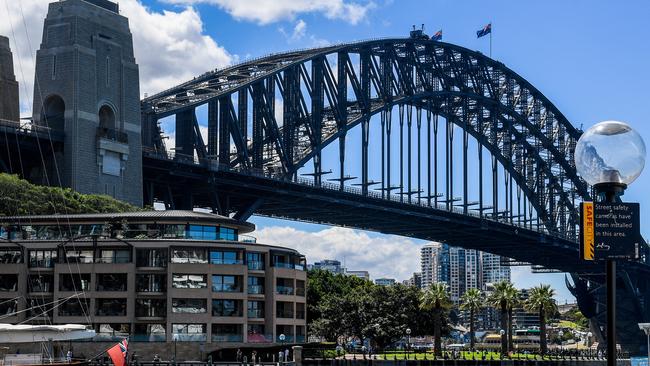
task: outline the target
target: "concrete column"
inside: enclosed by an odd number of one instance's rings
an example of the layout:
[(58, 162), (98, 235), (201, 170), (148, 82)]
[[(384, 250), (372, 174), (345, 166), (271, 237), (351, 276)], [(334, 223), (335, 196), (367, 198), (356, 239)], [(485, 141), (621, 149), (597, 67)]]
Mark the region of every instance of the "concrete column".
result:
[(294, 362), (296, 366), (302, 366), (302, 353), (303, 347), (301, 346), (294, 346), (292, 347), (293, 355), (293, 362)]

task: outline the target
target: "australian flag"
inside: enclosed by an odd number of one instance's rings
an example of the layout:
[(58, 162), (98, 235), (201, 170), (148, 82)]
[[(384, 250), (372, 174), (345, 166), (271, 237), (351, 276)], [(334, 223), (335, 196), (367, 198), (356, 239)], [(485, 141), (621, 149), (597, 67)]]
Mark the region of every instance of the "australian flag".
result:
[(480, 30), (476, 32), (477, 36), (477, 38), (480, 38), (486, 35), (491, 33), (491, 23), (488, 24)]
[(442, 30), (438, 30), (431, 38), (431, 40), (436, 41), (441, 41), (443, 35)]

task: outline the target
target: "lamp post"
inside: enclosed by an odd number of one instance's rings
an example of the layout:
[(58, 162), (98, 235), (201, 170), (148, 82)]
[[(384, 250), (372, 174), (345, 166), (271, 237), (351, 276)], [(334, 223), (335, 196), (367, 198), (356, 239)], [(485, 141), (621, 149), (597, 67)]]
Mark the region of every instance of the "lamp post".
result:
[(504, 329), (500, 329), (499, 333), (501, 337), (501, 350), (502, 358), (504, 358), (507, 352), (507, 343), (504, 339), (506, 332)]
[[(621, 202), (620, 198), (629, 184), (633, 182), (642, 172), (645, 162), (646, 151), (644, 142), (639, 134), (628, 125), (622, 122), (614, 121), (605, 121), (597, 124), (588, 129), (578, 140), (575, 150), (575, 160), (576, 168), (581, 177), (595, 189), (597, 195), (596, 201), (607, 203)], [(607, 366), (616, 366), (616, 262), (613, 258), (607, 258)]]
[(409, 359), (410, 351), (410, 341), (411, 329), (409, 328), (406, 329), (407, 341), (407, 360)]
[(563, 348), (563, 337), (564, 333), (561, 329), (558, 333), (558, 335), (560, 343), (560, 349), (562, 352)]
[(647, 336), (647, 340), (648, 356), (647, 362), (648, 366), (650, 366), (650, 323), (639, 323), (638, 325), (640, 329), (644, 331)]

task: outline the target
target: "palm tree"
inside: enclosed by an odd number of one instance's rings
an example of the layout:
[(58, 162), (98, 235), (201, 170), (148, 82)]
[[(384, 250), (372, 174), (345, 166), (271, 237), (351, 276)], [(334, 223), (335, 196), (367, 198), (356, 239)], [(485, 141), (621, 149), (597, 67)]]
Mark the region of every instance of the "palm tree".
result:
[(468, 290), (462, 295), (460, 308), (463, 310), (468, 310), (470, 313), (470, 349), (473, 351), (475, 347), (475, 336), (474, 325), (475, 315), (484, 305), (484, 300), (483, 295), (480, 290), (474, 288)]
[(511, 305), (514, 299), (513, 292), (516, 293), (516, 290), (510, 281), (501, 281), (494, 284), (494, 290), (490, 295), (488, 299), (489, 303), (496, 308), (499, 308), (501, 313), (501, 328), (505, 333), (505, 337), (502, 337), (502, 344), (501, 351), (504, 355), (508, 353), (508, 346), (507, 335), (509, 331), (509, 310), (511, 309)]
[(435, 355), (440, 356), (441, 354), (441, 333), (443, 318), (443, 311), (448, 310), (451, 306), (450, 296), (445, 283), (434, 283), (421, 294), (420, 303), (420, 308), (423, 310), (434, 310), (434, 351)]
[(511, 352), (514, 348), (514, 342), (513, 338), (514, 334), (513, 325), (513, 309), (520, 305), (520, 301), (519, 292), (513, 285), (507, 290), (508, 300), (509, 298), (508, 305), (508, 348)]
[(540, 284), (540, 285), (531, 289), (527, 300), (525, 301), (524, 305), (527, 310), (531, 312), (538, 312), (539, 316), (540, 338), (540, 351), (543, 355), (547, 352), (546, 331), (546, 318), (554, 315), (557, 311), (557, 305), (554, 298), (555, 292), (549, 285), (544, 285)]

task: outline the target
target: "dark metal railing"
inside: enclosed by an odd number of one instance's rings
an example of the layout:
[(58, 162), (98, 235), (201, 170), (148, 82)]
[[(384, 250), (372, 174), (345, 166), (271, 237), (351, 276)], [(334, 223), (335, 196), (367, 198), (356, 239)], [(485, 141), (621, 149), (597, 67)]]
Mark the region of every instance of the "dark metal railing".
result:
[(128, 144), (128, 134), (122, 131), (117, 130), (104, 127), (97, 127), (97, 137), (100, 138), (115, 141), (121, 143)]

